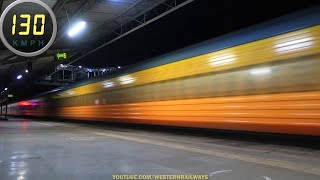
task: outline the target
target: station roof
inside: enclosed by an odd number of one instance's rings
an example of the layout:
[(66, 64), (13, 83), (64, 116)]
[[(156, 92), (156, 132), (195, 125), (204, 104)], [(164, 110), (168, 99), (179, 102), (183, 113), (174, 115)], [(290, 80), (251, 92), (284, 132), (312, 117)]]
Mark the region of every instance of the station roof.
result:
[[(182, 0), (178, 1), (174, 0), (41, 0), (53, 9), (57, 19), (58, 29), (56, 40), (52, 46), (45, 54), (35, 57), (29, 59), (17, 56), (11, 52), (1, 43), (0, 46), (0, 81), (3, 85), (12, 81), (19, 72), (23, 71), (27, 61), (32, 61), (33, 65), (33, 71), (32, 76), (37, 77), (52, 72), (54, 67), (58, 65), (54, 60), (54, 52), (61, 51), (67, 51), (73, 63), (74, 62), (87, 54), (92, 52), (96, 49), (124, 36), (156, 18), (158, 16), (162, 15), (166, 12), (175, 10), (186, 4), (194, 0)], [(84, 20), (88, 24), (86, 30), (79, 37), (71, 39), (67, 36), (68, 29), (79, 20)], [(2, 0), (0, 5), (1, 13), (11, 3), (15, 0)]]

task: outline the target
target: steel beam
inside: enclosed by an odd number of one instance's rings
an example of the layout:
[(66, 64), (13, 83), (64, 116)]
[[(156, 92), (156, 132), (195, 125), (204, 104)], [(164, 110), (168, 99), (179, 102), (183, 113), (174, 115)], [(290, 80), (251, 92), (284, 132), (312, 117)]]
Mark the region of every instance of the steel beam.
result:
[(81, 5), (80, 6), (76, 11), (71, 17), (68, 17), (68, 19), (69, 19), (66, 23), (63, 24), (61, 29), (59, 30), (60, 32), (58, 36), (55, 41), (56, 42), (57, 42), (62, 38), (65, 33), (67, 28), (69, 28), (66, 25), (70, 19), (70, 22), (71, 21), (79, 17), (79, 14), (83, 14), (86, 10), (90, 9), (97, 1), (98, 3), (98, 0), (87, 0), (86, 2)]
[(153, 18), (149, 20), (126, 32), (111, 40), (103, 44), (81, 56), (70, 62), (67, 64), (71, 64), (91, 54), (108, 45), (109, 45), (118, 40), (139, 29), (161, 18), (175, 11), (194, 1), (195, 0), (187, 0), (180, 4), (176, 4), (175, 2), (175, 6), (172, 8)]

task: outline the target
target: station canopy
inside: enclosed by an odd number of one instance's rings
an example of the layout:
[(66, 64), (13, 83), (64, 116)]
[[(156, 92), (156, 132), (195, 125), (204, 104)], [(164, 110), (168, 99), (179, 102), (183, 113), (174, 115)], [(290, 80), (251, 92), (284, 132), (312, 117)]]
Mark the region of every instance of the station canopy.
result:
[[(69, 64), (73, 63), (89, 54), (94, 52), (98, 49), (107, 45), (162, 17), (176, 10), (193, 1), (194, 0), (41, 0), (52, 8), (56, 16), (58, 27), (58, 32), (55, 42), (52, 46), (46, 53), (39, 56), (30, 58), (20, 57), (10, 52), (1, 42), (0, 47), (0, 82), (7, 83), (23, 70), (29, 60), (33, 63), (31, 78), (35, 79), (45, 74), (51, 73), (54, 67), (61, 63), (53, 60), (56, 52), (68, 52), (69, 60)], [(73, 38), (68, 37), (68, 31), (72, 25), (80, 20), (85, 21), (87, 25), (85, 31), (80, 36)], [(0, 5), (1, 13), (11, 3), (15, 0), (2, 0)]]

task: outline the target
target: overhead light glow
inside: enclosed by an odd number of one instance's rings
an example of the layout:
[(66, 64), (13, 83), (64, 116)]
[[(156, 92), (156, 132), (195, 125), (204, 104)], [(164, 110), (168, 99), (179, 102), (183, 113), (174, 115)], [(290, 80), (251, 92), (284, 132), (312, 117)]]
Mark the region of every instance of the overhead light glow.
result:
[(82, 66), (79, 66), (79, 68), (82, 68)]
[(122, 66), (118, 66), (118, 69), (122, 68), (120, 67)]
[(3, 89), (6, 91), (9, 89), (7, 88)]
[(25, 71), (25, 73), (28, 73), (29, 72), (27, 68)]
[(123, 84), (129, 84), (135, 82), (136, 79), (132, 77), (129, 75), (125, 76), (123, 76), (119, 78), (120, 81), (120, 85), (121, 84), (125, 85)]
[(309, 48), (314, 44), (313, 38), (311, 37), (306, 37), (308, 38), (304, 38), (290, 41), (277, 44), (276, 46), (275, 44), (276, 52), (280, 53), (284, 53), (294, 51), (300, 50), (304, 49)]
[(64, 68), (68, 67), (68, 65), (60, 64), (59, 66), (62, 68)]
[(71, 96), (75, 94), (75, 91), (68, 91), (66, 92), (68, 96), (69, 94)]
[(221, 57), (221, 55), (214, 57), (210, 60), (211, 65), (214, 66), (229, 64), (233, 62), (234, 60), (235, 62), (236, 56), (232, 54), (228, 54), (230, 55), (222, 55)]
[(75, 25), (69, 30), (68, 35), (71, 37), (73, 37), (80, 33), (82, 31), (83, 31), (86, 25), (86, 22), (85, 21), (81, 21), (79, 22)]
[(105, 81), (107, 82), (103, 82), (102, 84), (104, 88), (109, 88), (114, 86), (115, 84), (116, 83), (109, 81)]
[(22, 75), (18, 75), (17, 78), (17, 79), (21, 79), (22, 77)]
[(250, 74), (255, 75), (260, 75), (267, 74), (271, 73), (271, 69), (269, 68), (257, 68), (259, 69), (254, 69), (250, 71)]

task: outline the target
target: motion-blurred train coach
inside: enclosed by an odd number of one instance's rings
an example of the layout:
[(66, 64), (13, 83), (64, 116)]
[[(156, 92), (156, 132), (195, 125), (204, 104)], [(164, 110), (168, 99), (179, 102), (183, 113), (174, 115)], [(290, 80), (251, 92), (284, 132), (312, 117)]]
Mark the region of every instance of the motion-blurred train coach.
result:
[(320, 136), (320, 7), (317, 7), (286, 16), (278, 19), (185, 48), (175, 52), (151, 59), (115, 74), (84, 81), (45, 93), (34, 99), (10, 104), (9, 115), (25, 115), (42, 116), (67, 119), (77, 119), (91, 121), (106, 121), (188, 127), (260, 132)]

